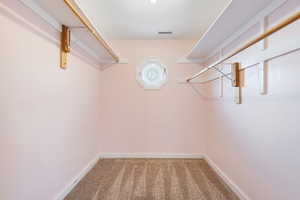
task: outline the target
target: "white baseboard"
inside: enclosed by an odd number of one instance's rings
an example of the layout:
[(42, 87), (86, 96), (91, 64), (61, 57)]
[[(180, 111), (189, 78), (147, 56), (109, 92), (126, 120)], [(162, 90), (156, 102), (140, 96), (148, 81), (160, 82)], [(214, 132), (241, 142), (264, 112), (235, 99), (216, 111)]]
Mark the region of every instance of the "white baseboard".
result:
[(73, 179), (59, 194), (55, 199), (58, 200), (63, 200), (71, 191), (80, 181), (97, 163), (99, 159), (98, 155), (97, 157), (90, 162), (88, 164), (78, 175), (73, 178)]
[(160, 153), (101, 153), (100, 155), (100, 159), (117, 158), (189, 158), (198, 159), (202, 159), (204, 158), (203, 154), (199, 153), (191, 154), (178, 154)]
[(175, 158), (198, 159), (205, 159), (210, 166), (222, 179), (231, 189), (241, 200), (251, 200), (241, 189), (241, 188), (234, 183), (217, 165), (216, 163), (212, 161), (209, 157), (200, 153), (190, 154), (176, 154), (160, 153), (162, 154), (154, 153), (100, 153), (100, 156), (91, 161), (73, 180), (70, 184), (67, 185), (57, 197), (56, 200), (63, 200), (69, 193), (80, 181), (95, 165), (98, 161), (99, 159), (120, 158), (172, 158), (177, 159)]
[(204, 158), (212, 169), (219, 175), (222, 179), (231, 189), (241, 200), (251, 200), (242, 190), (242, 189), (229, 178), (217, 165), (216, 163), (212, 161), (209, 157), (205, 156), (204, 157)]

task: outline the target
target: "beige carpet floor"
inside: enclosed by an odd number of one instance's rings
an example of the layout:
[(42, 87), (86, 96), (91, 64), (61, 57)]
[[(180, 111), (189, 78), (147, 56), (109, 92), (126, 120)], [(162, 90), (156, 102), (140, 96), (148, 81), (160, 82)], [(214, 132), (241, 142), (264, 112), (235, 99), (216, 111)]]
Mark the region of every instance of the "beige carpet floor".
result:
[(96, 165), (79, 183), (66, 198), (66, 200), (237, 200), (239, 199), (208, 165), (205, 160), (201, 159), (105, 159), (99, 161)]

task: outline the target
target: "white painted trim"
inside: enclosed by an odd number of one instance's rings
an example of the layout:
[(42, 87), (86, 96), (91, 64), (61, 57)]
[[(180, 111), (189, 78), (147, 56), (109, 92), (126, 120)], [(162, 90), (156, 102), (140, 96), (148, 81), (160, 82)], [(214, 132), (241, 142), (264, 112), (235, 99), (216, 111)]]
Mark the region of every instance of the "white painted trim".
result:
[(33, 30), (39, 34), (43, 35), (44, 36), (52, 42), (59, 44), (56, 38), (49, 34), (44, 32), (43, 30), (38, 27), (37, 27), (32, 23), (30, 21), (26, 20), (12, 9), (8, 7), (0, 2), (0, 9), (2, 9), (6, 12), (11, 16), (13, 17), (20, 22), (27, 25), (28, 26), (32, 28), (32, 30)]
[[(8, 16), (10, 16), (29, 27), (35, 32), (41, 35), (46, 38), (50, 41), (59, 46), (60, 45), (60, 41), (53, 35), (50, 34), (39, 28), (39, 27), (32, 23), (28, 20), (24, 18), (18, 13), (15, 10), (0, 3), (0, 9), (2, 9), (10, 15)], [(49, 23), (55, 30), (59, 31), (60, 29), (56, 27), (56, 23), (50, 19), (49, 18)], [(78, 57), (81, 57), (81, 53), (75, 50), (70, 53)], [(33, 7), (29, 7), (32, 9), (37, 9), (38, 11), (38, 7), (34, 7), (32, 4)], [(97, 67), (96, 68), (100, 67), (99, 66), (95, 64), (93, 64), (89, 63), (92, 65)], [(18, 0), (22, 3), (24, 3), (26, 1), (24, 0)], [(41, 16), (43, 19), (47, 17), (46, 14), (45, 16)], [(79, 45), (78, 46), (83, 49), (85, 47), (83, 47)], [(78, 42), (74, 40), (74, 44)], [(26, 5), (27, 6), (30, 4)]]
[(216, 163), (212, 161), (209, 157), (205, 155), (200, 153), (186, 154), (180, 154), (158, 153), (100, 153), (100, 154), (99, 158), (98, 156), (93, 160), (70, 182), (59, 194), (55, 199), (58, 200), (63, 200), (71, 191), (81, 180), (97, 163), (99, 159), (104, 159), (127, 158), (155, 158), (186, 159), (204, 159), (209, 165), (218, 175), (231, 189), (241, 200), (251, 200), (242, 190), (239, 186), (234, 183), (222, 170), (218, 167)]
[(237, 31), (230, 37), (219, 45), (219, 46), (215, 48), (217, 50), (212, 51), (207, 57), (203, 59), (204, 61), (202, 62), (207, 62), (210, 58), (217, 54), (221, 51), (223, 51), (224, 48), (229, 45), (237, 39), (242, 35), (247, 32), (250, 28), (257, 24), (260, 24), (262, 20), (265, 20), (265, 18), (275, 11), (278, 8), (284, 4), (287, 0), (277, 0), (275, 1), (255, 16), (245, 25)]
[[(194, 51), (195, 51), (198, 45), (200, 45), (201, 42), (202, 44), (202, 40), (208, 35), (211, 30), (215, 25), (220, 18), (230, 6), (232, 4), (232, 0), (230, 0), (230, 1), (221, 12), (219, 15), (214, 21), (208, 28), (206, 31), (196, 43), (196, 44), (190, 51), (187, 55), (186, 58), (188, 59), (193, 52)], [(201, 59), (203, 59), (202, 57)]]
[(218, 175), (231, 189), (241, 200), (251, 200), (242, 190), (242, 189), (231, 180), (217, 165), (217, 164), (212, 161), (209, 157), (205, 155), (200, 153), (186, 154), (179, 154), (159, 153), (100, 153), (100, 159), (112, 159), (121, 158), (119, 159), (126, 158), (168, 158), (173, 159), (171, 158), (178, 159), (204, 159), (209, 165)]
[(197, 159), (203, 159), (204, 157), (204, 155), (200, 153), (190, 154), (177, 154), (159, 153), (101, 153), (100, 155), (100, 159), (117, 158), (180, 158), (184, 159), (185, 158), (190, 159), (188, 158)]
[[(51, 16), (36, 3), (35, 1), (31, 0), (20, 0), (21, 4), (22, 3), (29, 8), (38, 15), (46, 22), (59, 32), (61, 32), (61, 25), (56, 19)], [(71, 45), (73, 42), (75, 43), (81, 48), (89, 54), (95, 59), (99, 62), (98, 58), (95, 52), (88, 47), (77, 39), (75, 35), (74, 37), (73, 33), (71, 39)]]
[[(300, 50), (300, 45), (297, 43), (293, 41), (289, 41), (277, 48), (270, 48), (263, 51), (260, 51), (256, 57), (251, 59), (246, 62), (242, 62), (241, 64), (242, 66), (241, 70), (246, 70), (246, 69), (261, 65), (261, 63), (264, 63), (279, 57), (284, 56), (289, 54)], [(206, 83), (220, 79), (219, 75), (218, 77), (204, 81), (192, 81), (188, 82), (185, 80), (178, 80), (177, 83), (180, 84), (202, 84)], [(265, 92), (267, 92), (267, 88), (264, 88)], [(231, 73), (227, 73), (228, 76)], [(266, 76), (265, 72), (264, 74), (263, 72), (264, 76)], [(262, 86), (264, 87), (268, 86), (266, 85), (267, 86)], [(266, 84), (268, 83), (263, 83)]]
[(120, 58), (119, 62), (116, 64), (129, 64), (129, 63), (128, 59), (122, 58)]
[(84, 169), (80, 171), (64, 189), (59, 193), (55, 199), (58, 200), (63, 200), (71, 191), (81, 180), (82, 178), (86, 176), (86, 175), (97, 163), (99, 159), (99, 156), (98, 156), (90, 162), (88, 164)]
[[(246, 24), (237, 31), (232, 34), (232, 36), (225, 40), (217, 46), (211, 52), (207, 52), (205, 57), (201, 57), (202, 63), (208, 62), (208, 58), (209, 59), (217, 54), (221, 51), (227, 46), (233, 42), (255, 25), (261, 23), (262, 19), (263, 20), (278, 8), (284, 4), (287, 0), (274, 0), (271, 4), (261, 11), (256, 15)], [(211, 25), (207, 32), (196, 44), (188, 54), (186, 57), (188, 60), (192, 53), (196, 50), (197, 46), (201, 45), (202, 41), (205, 37), (205, 36), (209, 34), (210, 30), (216, 23), (215, 21), (215, 23)], [(223, 11), (222, 13), (216, 21), (220, 18), (225, 11), (229, 8), (230, 4)]]
[(184, 58), (178, 59), (176, 63), (179, 64), (199, 64), (203, 63), (204, 59), (187, 59), (185, 56)]
[[(89, 12), (85, 9), (83, 7), (78, 0), (73, 0), (73, 1), (77, 8), (81, 13), (84, 17), (85, 18), (86, 18), (95, 30), (99, 33), (101, 33), (101, 32), (98, 27), (99, 26), (96, 26), (94, 22), (87, 13)], [(105, 38), (105, 37), (102, 33), (101, 35), (102, 39), (105, 40), (105, 41), (108, 45), (109, 46), (111, 47), (112, 46), (107, 38)], [(114, 51), (115, 53), (115, 50)]]
[[(42, 18), (42, 19), (56, 30), (61, 33), (61, 23), (58, 21), (53, 17), (47, 13), (44, 9), (40, 7), (36, 1), (37, 0), (19, 0), (20, 2), (30, 9), (36, 14)], [(77, 45), (96, 61), (100, 66), (104, 64), (115, 64), (117, 63), (112, 60), (99, 59), (98, 54), (97, 52), (96, 52), (78, 39), (74, 34), (72, 34), (71, 41), (71, 45), (75, 44)], [(99, 31), (97, 28), (88, 17), (82, 9), (77, 3), (77, 1), (73, 1), (75, 2), (77, 7), (80, 11), (89, 21), (95, 29), (96, 29), (98, 33)], [(126, 64), (126, 60), (123, 59), (121, 63), (119, 64)], [(110, 45), (107, 40), (105, 41)], [(55, 42), (59, 43), (59, 40)]]
[(204, 156), (204, 158), (209, 165), (219, 176), (231, 189), (241, 200), (251, 200), (250, 197), (245, 194), (240, 187), (231, 180), (224, 172), (225, 171), (222, 171), (220, 167), (218, 167), (216, 163), (207, 156)]
[(33, 10), (32, 11), (39, 15), (39, 16), (54, 28), (58, 31), (61, 32), (61, 24), (59, 23), (51, 16), (46, 12), (39, 6), (38, 5), (34, 0), (20, 0), (21, 4), (22, 3), (29, 8)]

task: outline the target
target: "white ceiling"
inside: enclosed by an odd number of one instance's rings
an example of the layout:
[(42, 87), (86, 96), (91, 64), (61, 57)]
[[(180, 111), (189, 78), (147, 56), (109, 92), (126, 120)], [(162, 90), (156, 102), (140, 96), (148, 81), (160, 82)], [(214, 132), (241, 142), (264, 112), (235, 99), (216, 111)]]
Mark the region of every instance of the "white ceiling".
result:
[[(149, 0), (77, 0), (78, 5), (82, 8), (104, 36), (111, 39), (160, 39), (164, 38), (173, 39), (199, 39), (200, 37), (214, 21), (222, 11), (232, 0), (157, 0), (157, 4), (151, 4)], [(158, 31), (172, 31), (173, 35), (157, 35)]]

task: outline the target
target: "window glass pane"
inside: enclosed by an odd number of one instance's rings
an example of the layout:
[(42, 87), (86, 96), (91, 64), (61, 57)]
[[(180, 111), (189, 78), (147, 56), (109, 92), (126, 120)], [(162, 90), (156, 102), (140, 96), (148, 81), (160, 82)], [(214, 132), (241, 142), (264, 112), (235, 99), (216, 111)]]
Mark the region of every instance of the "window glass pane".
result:
[(141, 65), (138, 67), (138, 71), (137, 76), (138, 74), (138, 80), (142, 86), (146, 89), (159, 89), (162, 85), (166, 83), (167, 79), (167, 71), (165, 66), (161, 64), (158, 60), (157, 60), (152, 59), (145, 62)]

